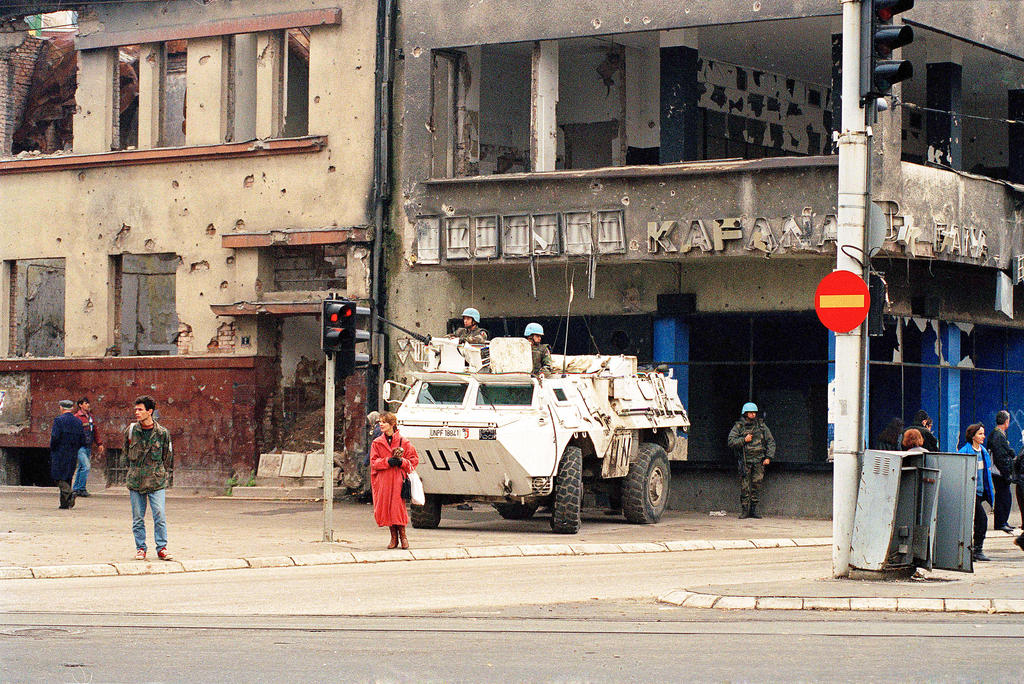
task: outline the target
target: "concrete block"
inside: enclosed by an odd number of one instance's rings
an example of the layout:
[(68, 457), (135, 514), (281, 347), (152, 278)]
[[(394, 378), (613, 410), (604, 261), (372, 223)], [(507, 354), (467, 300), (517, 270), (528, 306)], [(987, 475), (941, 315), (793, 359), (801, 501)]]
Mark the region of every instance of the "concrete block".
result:
[(756, 608), (760, 610), (801, 610), (803, 607), (803, 599), (799, 597), (757, 597)]
[(280, 476), (285, 477), (301, 477), (305, 464), (305, 460), (306, 454), (294, 452), (283, 452), (280, 470)]
[(268, 557), (256, 557), (243, 559), (253, 568), (265, 568), (286, 567), (293, 566), (294, 562), (290, 556), (270, 556)]
[(988, 599), (955, 599), (947, 598), (945, 601), (945, 612), (966, 612), (987, 613), (994, 612), (992, 601)]
[(24, 567), (8, 566), (10, 567), (0, 567), (0, 579), (29, 579), (33, 577), (32, 569)]
[(714, 605), (715, 609), (736, 610), (752, 610), (757, 608), (757, 598), (750, 596), (722, 596)]
[(504, 546), (464, 547), (469, 557), (474, 558), (499, 557), (514, 557), (523, 555), (522, 551), (517, 546), (508, 545)]
[(144, 562), (134, 561), (136, 562), (114, 563), (113, 566), (119, 575), (133, 575), (166, 574), (184, 572), (184, 569), (181, 563), (176, 561), (168, 561)]
[(901, 612), (942, 612), (944, 609), (944, 601), (940, 598), (922, 598), (900, 597), (897, 600), (897, 610)]
[(691, 595), (684, 600), (684, 606), (691, 608), (712, 608), (721, 597), (719, 595), (711, 594), (703, 594), (691, 593)]
[(231, 559), (191, 559), (179, 561), (185, 572), (211, 571), (235, 569), (241, 569), (250, 567), (246, 560), (239, 558)]
[(795, 538), (792, 540), (796, 546), (800, 547), (817, 546), (831, 546), (832, 542), (832, 537), (820, 537), (818, 538)]
[(620, 545), (607, 543), (585, 543), (581, 544), (569, 544), (575, 554), (580, 555), (613, 554), (621, 553)]
[(331, 553), (313, 554), (295, 555), (291, 557), (296, 566), (302, 566), (321, 565), (351, 563), (355, 562), (355, 558), (351, 552), (333, 552)]
[(849, 598), (815, 597), (806, 597), (803, 600), (805, 610), (849, 610), (851, 604)]
[(81, 577), (109, 576), (118, 574), (116, 565), (104, 564), (83, 564), (81, 565), (37, 566), (31, 568), (32, 574), (35, 578), (58, 578)]
[(533, 545), (520, 545), (519, 547), (524, 556), (568, 555), (574, 555), (572, 548), (567, 544), (537, 544)]
[(997, 613), (1024, 613), (1024, 600), (1018, 599), (993, 599), (992, 602), (993, 611)]
[(793, 547), (797, 546), (792, 539), (779, 538), (775, 539), (750, 539), (755, 548), (770, 548)]
[(755, 548), (753, 543), (749, 540), (733, 539), (729, 539), (725, 540), (711, 540), (712, 547), (716, 550), (737, 549), (748, 549)]
[(279, 476), (282, 463), (282, 453), (268, 453), (260, 455), (257, 471), (257, 477), (275, 477)]
[(706, 540), (681, 540), (677, 541), (672, 541), (664, 542), (664, 544), (669, 551), (689, 551), (712, 550), (714, 548), (711, 542)]
[(321, 452), (308, 454), (306, 455), (305, 462), (302, 473), (302, 477), (319, 478), (323, 478), (324, 454), (321, 450)]
[(667, 603), (672, 605), (681, 606), (685, 603), (686, 599), (694, 594), (686, 590), (674, 590), (658, 598), (659, 603)]
[(468, 553), (464, 548), (437, 548), (433, 549), (416, 549), (411, 551), (413, 558), (417, 560), (441, 560), (462, 559), (470, 557)]
[(850, 598), (850, 609), (856, 611), (896, 611), (898, 606), (896, 597), (862, 597), (860, 598)]
[(668, 550), (664, 544), (652, 542), (632, 542), (630, 543), (622, 543), (618, 544), (622, 553), (641, 553), (664, 552)]
[(414, 560), (411, 550), (391, 549), (389, 550), (367, 551), (353, 551), (352, 554), (354, 562), (359, 563), (370, 563), (396, 561), (405, 561)]

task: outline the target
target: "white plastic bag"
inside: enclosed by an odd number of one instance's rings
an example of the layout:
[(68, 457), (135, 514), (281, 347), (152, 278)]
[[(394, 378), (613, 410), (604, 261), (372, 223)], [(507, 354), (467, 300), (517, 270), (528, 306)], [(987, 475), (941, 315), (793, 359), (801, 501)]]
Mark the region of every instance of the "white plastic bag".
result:
[(415, 505), (425, 505), (425, 495), (421, 479), (415, 471), (408, 474), (408, 477), (410, 481), (411, 497), (410, 502)]

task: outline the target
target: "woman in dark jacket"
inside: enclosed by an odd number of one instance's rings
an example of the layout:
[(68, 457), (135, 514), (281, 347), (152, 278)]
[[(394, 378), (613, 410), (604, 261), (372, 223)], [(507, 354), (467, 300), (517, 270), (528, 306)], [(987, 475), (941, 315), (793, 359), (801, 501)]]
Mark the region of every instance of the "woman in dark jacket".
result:
[(412, 444), (397, 432), (397, 419), (393, 413), (385, 412), (380, 415), (379, 422), (382, 434), (372, 442), (370, 458), (371, 480), (375, 520), (380, 527), (390, 527), (391, 539), (387, 548), (392, 549), (401, 544), (401, 548), (408, 549), (409, 545), (406, 535), (406, 527), (409, 521), (406, 506), (401, 497), (402, 481), (418, 466), (418, 456)]
[(894, 417), (885, 428), (881, 431), (877, 437), (878, 448), (882, 450), (897, 451), (901, 449), (901, 437), (903, 433), (904, 424), (901, 418)]

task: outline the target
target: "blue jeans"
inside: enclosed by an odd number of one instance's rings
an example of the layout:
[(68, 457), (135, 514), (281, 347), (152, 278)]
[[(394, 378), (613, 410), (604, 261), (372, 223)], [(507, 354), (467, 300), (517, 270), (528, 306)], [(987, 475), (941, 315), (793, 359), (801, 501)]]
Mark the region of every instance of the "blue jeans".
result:
[(78, 462), (78, 466), (77, 473), (74, 479), (73, 490), (76, 492), (81, 492), (86, 490), (86, 480), (91, 468), (91, 463), (90, 459), (91, 453), (89, 447), (80, 447), (77, 454)]
[(143, 494), (133, 490), (129, 490), (132, 510), (132, 528), (136, 549), (147, 549), (146, 540), (145, 516), (147, 505), (147, 500), (152, 512), (155, 545), (157, 549), (167, 546), (167, 529), (165, 515), (165, 490), (162, 489), (151, 493)]

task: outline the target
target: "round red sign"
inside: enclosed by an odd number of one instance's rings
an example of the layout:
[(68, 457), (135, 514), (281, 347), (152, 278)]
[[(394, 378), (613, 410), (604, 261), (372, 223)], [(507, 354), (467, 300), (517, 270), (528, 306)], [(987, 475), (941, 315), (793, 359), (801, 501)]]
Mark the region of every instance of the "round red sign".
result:
[(815, 309), (819, 319), (824, 326), (837, 333), (845, 333), (854, 329), (862, 323), (867, 315), (870, 303), (869, 289), (864, 280), (854, 273), (840, 269), (828, 275), (821, 280), (815, 292)]

